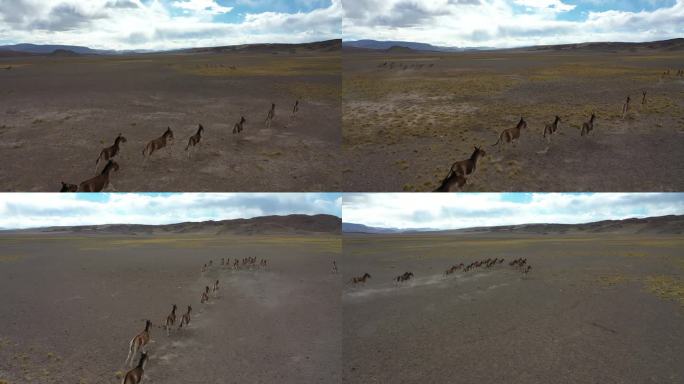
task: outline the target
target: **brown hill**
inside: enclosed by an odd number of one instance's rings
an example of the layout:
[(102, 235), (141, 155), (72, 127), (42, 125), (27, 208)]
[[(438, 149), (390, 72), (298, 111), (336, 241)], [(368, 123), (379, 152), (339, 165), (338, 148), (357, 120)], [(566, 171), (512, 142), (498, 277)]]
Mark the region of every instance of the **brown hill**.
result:
[(340, 51), (342, 47), (342, 39), (334, 39), (325, 41), (297, 44), (252, 44), (228, 46), (212, 47), (196, 48), (178, 51), (182, 53), (227, 53), (231, 52), (254, 53), (269, 53), (273, 54), (288, 53), (317, 52), (329, 52)]
[(297, 214), (284, 216), (265, 216), (246, 219), (239, 219), (215, 221), (193, 222), (186, 222), (163, 225), (117, 224), (52, 227), (13, 231), (5, 231), (5, 233), (12, 232), (92, 234), (131, 235), (188, 234), (223, 235), (257, 235), (280, 234), (339, 234), (341, 230), (341, 218), (330, 215), (306, 215)]
[(538, 51), (543, 50), (566, 51), (587, 51), (606, 52), (629, 51), (684, 51), (684, 38), (676, 38), (676, 39), (648, 42), (639, 42), (635, 43), (627, 42), (592, 42), (571, 44), (553, 45), (545, 45), (522, 48), (519, 49)]
[(486, 227), (475, 227), (451, 230), (425, 229), (403, 229), (370, 227), (363, 225), (351, 223), (343, 223), (342, 228), (343, 232), (348, 233), (381, 234), (398, 234), (405, 233), (418, 234), (422, 233), (439, 234), (493, 234), (497, 233), (524, 234), (537, 234), (541, 235), (556, 234), (608, 233), (619, 234), (656, 234), (675, 235), (684, 233), (684, 215), (670, 215), (666, 216), (641, 218), (632, 218), (620, 220), (607, 220), (587, 223), (571, 224), (537, 223)]
[(9, 57), (20, 57), (35, 56), (35, 54), (26, 52), (21, 52), (9, 50), (0, 50), (0, 58)]
[(684, 215), (669, 215), (667, 216), (640, 218), (632, 218), (621, 220), (606, 220), (602, 221), (578, 224), (530, 224), (503, 226), (470, 228), (453, 231), (460, 233), (509, 233), (532, 234), (561, 234), (584, 233), (603, 233), (626, 234), (684, 234)]

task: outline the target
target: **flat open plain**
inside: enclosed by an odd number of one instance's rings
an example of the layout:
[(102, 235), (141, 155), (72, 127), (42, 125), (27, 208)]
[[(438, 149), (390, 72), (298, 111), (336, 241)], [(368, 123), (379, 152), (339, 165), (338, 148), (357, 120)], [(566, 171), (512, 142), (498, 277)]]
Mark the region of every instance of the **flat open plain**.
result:
[[(676, 70), (684, 68), (684, 52), (657, 49), (629, 51), (591, 50), (564, 51), (526, 50), (455, 53), (388, 51), (363, 51), (351, 49), (343, 53), (343, 174), (345, 191), (432, 191), (446, 175), (452, 163), (469, 158), (475, 146), (482, 146), (486, 154), (462, 191), (675, 191), (684, 189), (684, 81), (684, 77), (676, 76)], [(517, 143), (492, 147), (503, 129), (514, 127), (522, 115), (528, 123)], [(562, 119), (550, 143), (542, 137), (545, 125), (553, 121), (556, 114)], [(590, 136), (580, 137), (580, 129), (593, 110), (598, 116)], [(621, 110), (628, 94), (631, 98), (631, 110), (623, 120)], [(643, 89), (648, 92), (646, 104), (641, 105)]]
[[(340, 99), (341, 82), (339, 49), (298, 50), (293, 51), (144, 54), (125, 56), (28, 57), (0, 58), (0, 163), (0, 184), (4, 191), (59, 191), (61, 181), (77, 184), (94, 176), (96, 160), (102, 148), (112, 145), (119, 132), (127, 139), (116, 159), (121, 169), (112, 175), (113, 188), (118, 191), (328, 191), (340, 190), (339, 154), (341, 114)], [(162, 135), (168, 126), (174, 131), (175, 143), (156, 153), (144, 164), (142, 154), (145, 143)], [(205, 128), (200, 147), (188, 157), (184, 150), (190, 136), (196, 132), (199, 123)], [(276, 116), (270, 128), (264, 124), (271, 103), (276, 103)], [(247, 121), (241, 134), (232, 134), (233, 128), (243, 115)], [(300, 102), (296, 119), (290, 117), (296, 99)]]
[[(340, 381), (341, 372), (341, 313), (339, 277), (330, 273), (331, 260), (339, 256), (341, 239), (334, 235), (262, 235), (248, 236), (226, 235), (99, 235), (50, 233), (0, 235), (0, 290), (2, 297), (0, 312), (0, 383), (120, 383), (130, 339), (142, 330), (145, 318), (154, 322), (144, 382), (169, 384), (230, 383), (328, 383)], [(172, 304), (177, 304), (179, 318), (189, 304), (194, 308), (190, 326), (168, 336), (157, 327), (170, 311)], [(242, 258), (248, 256), (267, 259), (270, 266), (265, 270), (231, 270), (220, 266), (220, 258)], [(200, 292), (217, 279), (221, 280), (219, 294), (204, 305), (200, 305)], [(215, 266), (202, 274), (201, 267), (212, 258)]]
[[(414, 234), (390, 235), (344, 234), (344, 281), (368, 272), (372, 276), (366, 284), (345, 284), (343, 297), (343, 382), (350, 383), (611, 383), (681, 383), (684, 379), (684, 262), (681, 250), (684, 245), (681, 235), (646, 235), (570, 233), (564, 234)], [(497, 257), (507, 261), (490, 268), (483, 267), (445, 277), (444, 272), (450, 265)], [(525, 276), (507, 262), (524, 256), (533, 269)], [(416, 278), (397, 285), (392, 279), (405, 272), (413, 272)]]

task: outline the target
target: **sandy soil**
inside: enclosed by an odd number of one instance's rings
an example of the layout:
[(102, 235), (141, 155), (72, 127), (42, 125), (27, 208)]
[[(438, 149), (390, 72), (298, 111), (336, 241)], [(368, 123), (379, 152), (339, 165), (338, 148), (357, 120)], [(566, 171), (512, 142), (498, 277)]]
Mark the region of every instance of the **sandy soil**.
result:
[[(102, 148), (112, 145), (119, 132), (127, 138), (116, 160), (122, 168), (112, 178), (114, 189), (122, 191), (332, 191), (340, 189), (339, 159), (340, 131), (340, 51), (300, 53), (295, 55), (244, 53), (207, 54), (163, 54), (116, 57), (44, 57), (0, 59), (0, 67), (11, 65), (13, 69), (0, 72), (0, 162), (6, 165), (0, 169), (0, 185), (3, 191), (59, 191), (61, 181), (77, 184), (95, 175), (95, 161)], [(149, 162), (143, 165), (141, 154), (145, 143), (160, 136), (169, 125), (174, 132), (175, 143), (155, 154)], [(188, 157), (184, 149), (200, 123), (205, 127), (201, 148)], [(269, 130), (263, 123), (272, 102), (276, 104), (276, 118)], [(232, 129), (242, 115), (248, 120), (240, 135), (232, 135)], [(292, 106), (298, 98), (301, 104), (296, 119), (291, 119)]]
[[(463, 191), (671, 191), (684, 189), (684, 77), (662, 76), (666, 68), (684, 68), (684, 52), (621, 53), (595, 52), (501, 52), (444, 54), (434, 53), (372, 53), (344, 52), (343, 57), (343, 174), (345, 191), (430, 191), (437, 187), (453, 162), (469, 158), (475, 145), (484, 147), (487, 154)], [(503, 129), (513, 127), (523, 115), (529, 124), (517, 144), (492, 147)], [(560, 127), (549, 144), (542, 136), (545, 124), (552, 122), (556, 114), (561, 117)], [(593, 110), (598, 115), (594, 131), (590, 137), (580, 137), (580, 129)], [(629, 94), (632, 98), (631, 111), (624, 120), (621, 115), (622, 104)], [(647, 104), (641, 105), (641, 90), (647, 90)]]
[[(0, 290), (3, 296), (0, 317), (0, 379), (13, 383), (120, 383), (129, 340), (143, 328), (145, 318), (159, 324), (175, 302), (182, 313), (189, 303), (195, 309), (190, 327), (168, 336), (160, 329), (153, 327), (149, 361), (146, 371), (146, 383), (322, 383), (339, 382), (341, 374), (341, 327), (340, 278), (329, 273), (331, 260), (339, 255), (341, 239), (335, 236), (293, 237), (261, 236), (244, 237), (190, 236), (146, 237), (47, 235), (13, 235), (0, 237)], [(271, 265), (267, 271), (232, 271), (215, 268), (201, 275), (201, 265), (211, 259), (242, 257), (249, 255), (268, 259)], [(203, 305), (199, 303), (201, 288), (218, 278), (222, 286), (218, 297)]]
[[(343, 240), (344, 254), (342, 268), (346, 279), (367, 272), (373, 277), (363, 286), (346, 285), (343, 292), (343, 382), (352, 383), (623, 383), (681, 383), (684, 379), (684, 263), (681, 236), (559, 235), (345, 235)], [(493, 268), (457, 273), (445, 279), (443, 272), (448, 266), (461, 262), (467, 263), (489, 257), (512, 259), (525, 256), (534, 268), (527, 277), (504, 263)], [(413, 281), (397, 286), (391, 278), (411, 270), (417, 276)]]

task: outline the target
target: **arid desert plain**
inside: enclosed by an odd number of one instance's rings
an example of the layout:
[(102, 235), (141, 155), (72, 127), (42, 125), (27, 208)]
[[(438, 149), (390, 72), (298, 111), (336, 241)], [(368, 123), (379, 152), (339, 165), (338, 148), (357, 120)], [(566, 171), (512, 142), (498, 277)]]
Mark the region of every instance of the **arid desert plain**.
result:
[[(146, 348), (149, 356), (145, 371), (145, 383), (322, 383), (339, 382), (341, 374), (341, 280), (330, 271), (331, 262), (339, 256), (341, 243), (339, 232), (307, 233), (304, 229), (283, 231), (280, 223), (277, 230), (237, 231), (222, 233), (220, 225), (201, 229), (178, 226), (173, 231), (118, 227), (112, 230), (14, 233), (0, 235), (0, 290), (3, 304), (0, 310), (0, 379), (3, 383), (120, 383), (122, 374), (130, 368), (123, 363), (128, 353), (129, 341), (144, 328), (146, 319), (151, 321), (151, 341)], [(179, 329), (173, 326), (170, 335), (159, 328), (174, 303), (178, 306), (178, 322), (189, 304), (193, 308), (190, 325)], [(268, 261), (267, 267), (253, 266), (233, 268), (232, 262), (247, 257)], [(210, 292), (208, 303), (200, 304), (202, 290), (220, 280), (218, 293)], [(221, 265), (221, 258), (231, 258), (231, 267)], [(202, 269), (212, 259), (212, 265)]]
[[(674, 231), (617, 225), (606, 231), (595, 228), (535, 228), (524, 230), (394, 234), (361, 234), (345, 233), (343, 241), (345, 286), (343, 296), (343, 383), (574, 383), (681, 383), (684, 379), (684, 268), (682, 227)], [(466, 266), (487, 259), (505, 259), (488, 267), (484, 265), (444, 275), (448, 267), (462, 263)], [(523, 257), (531, 268), (526, 275), (524, 269), (508, 263)], [(411, 271), (415, 276), (404, 282), (395, 282), (395, 277)], [(351, 278), (371, 274), (365, 283), (350, 283)]]
[[(678, 191), (684, 188), (684, 77), (684, 39), (625, 47), (609, 43), (572, 47), (557, 47), (452, 53), (415, 51), (397, 47), (386, 50), (343, 49), (343, 175), (345, 191), (431, 191), (437, 188), (454, 162), (469, 159), (476, 145), (485, 151), (461, 191)], [(503, 130), (515, 128), (522, 116), (527, 124), (516, 141), (494, 146)], [(561, 118), (556, 131), (544, 138), (545, 125), (554, 122), (555, 116)], [(583, 136), (581, 128), (594, 112), (596, 116), (592, 131)], [(630, 102), (625, 114), (622, 110), (629, 95)]]
[[(166, 53), (89, 56), (65, 53), (40, 56), (0, 57), (0, 163), (0, 184), (4, 191), (59, 191), (61, 181), (77, 185), (101, 172), (104, 161), (96, 168), (96, 161), (102, 149), (112, 145), (119, 134), (126, 138), (115, 158), (120, 170), (111, 174), (112, 191), (336, 191), (342, 187), (339, 170), (341, 62), (339, 40), (326, 42), (297, 45), (273, 45), (196, 49)], [(175, 139), (144, 161), (142, 153), (146, 143), (161, 136), (169, 126)], [(190, 137), (198, 131), (199, 123), (204, 127), (200, 144), (185, 151)], [(276, 115), (270, 125), (265, 122), (273, 103)], [(242, 116), (246, 120), (240, 133), (232, 133)], [(292, 116), (296, 101), (299, 110)]]

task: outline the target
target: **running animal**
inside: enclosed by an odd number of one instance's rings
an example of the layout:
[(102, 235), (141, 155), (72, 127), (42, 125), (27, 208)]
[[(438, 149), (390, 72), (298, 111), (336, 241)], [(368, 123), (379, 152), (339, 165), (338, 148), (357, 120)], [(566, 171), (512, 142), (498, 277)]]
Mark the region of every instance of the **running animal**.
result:
[(122, 384), (139, 384), (142, 382), (144, 373), (144, 368), (147, 358), (147, 353), (142, 352), (137, 366), (126, 373), (122, 381)]
[(272, 103), (272, 105), (269, 111), (268, 112), (265, 122), (266, 128), (269, 128), (270, 130), (271, 124), (272, 122), (275, 117), (275, 103)]
[(627, 115), (629, 111), (630, 103), (631, 99), (630, 96), (627, 96), (625, 103), (623, 104), (622, 115), (623, 120)]
[(149, 158), (154, 152), (159, 150), (165, 147), (169, 141), (172, 142), (174, 138), (173, 132), (170, 127), (167, 127), (167, 130), (159, 137), (148, 142), (144, 148), (142, 152), (143, 158)]
[(176, 315), (177, 305), (173, 304), (171, 313), (167, 316), (164, 325), (164, 327), (167, 331), (167, 335), (170, 335), (171, 328), (175, 325), (176, 319)]
[(119, 166), (117, 163), (110, 159), (105, 166), (101, 172), (101, 174), (85, 181), (79, 184), (78, 192), (100, 192), (107, 188), (110, 184), (110, 171), (119, 171)]
[(361, 283), (365, 283), (369, 277), (370, 279), (371, 277), (371, 275), (367, 273), (360, 277), (353, 277), (351, 281), (354, 284)]
[(192, 307), (189, 305), (188, 305), (186, 313), (182, 315), (181, 320), (179, 324), (179, 329), (183, 327), (185, 324), (186, 328), (189, 324), (191, 320), (191, 315)]
[(411, 272), (405, 272), (405, 273), (401, 275), (396, 277), (395, 280), (398, 282), (402, 282), (407, 281), (413, 277), (415, 275)]
[[(204, 127), (200, 123), (196, 133), (189, 138), (188, 143), (186, 146), (185, 151), (187, 151), (192, 145), (193, 149), (196, 145), (201, 145), (201, 135), (204, 129)], [(189, 152), (188, 152), (188, 156), (189, 156)]]
[(596, 116), (594, 112), (592, 112), (592, 114), (589, 120), (588, 121), (583, 123), (581, 130), (581, 136), (589, 135), (589, 134), (594, 128), (594, 122), (596, 118)]
[(132, 338), (129, 344), (129, 352), (125, 362), (125, 364), (132, 362), (132, 358), (137, 352), (145, 347), (149, 343), (150, 339), (149, 329), (152, 323), (148, 320), (146, 320), (146, 324), (144, 330)]
[(120, 149), (120, 144), (128, 141), (126, 139), (121, 133), (116, 137), (113, 145), (109, 147), (102, 149), (96, 161), (96, 166), (95, 168), (97, 171), (100, 161), (107, 161), (113, 158), (119, 153)]
[(246, 121), (246, 119), (242, 116), (239, 122), (235, 124), (232, 133), (233, 131), (233, 134), (239, 133), (243, 130), (244, 126), (244, 124)]
[(476, 170), (477, 162), (480, 158), (485, 156), (486, 152), (479, 147), (474, 146), (474, 150), (470, 157), (466, 160), (458, 161), (452, 164), (451, 169), (453, 171), (464, 176), (470, 175)]
[(299, 100), (296, 100), (296, 101), (293, 108), (292, 113), (292, 118), (295, 118), (297, 113), (299, 110)]
[(514, 141), (519, 139), (521, 132), (522, 128), (527, 128), (527, 123), (522, 116), (515, 128), (504, 129), (501, 133), (497, 142), (491, 146), (496, 146), (503, 142), (510, 143)]
[(78, 186), (74, 184), (72, 184), (66, 183), (62, 181), (61, 184), (61, 188), (59, 192), (77, 192), (78, 188)]
[(552, 123), (548, 124), (545, 125), (543, 136), (549, 143), (551, 140), (551, 135), (555, 133), (558, 128), (558, 125), (560, 121), (560, 117), (556, 115), (554, 120)]

